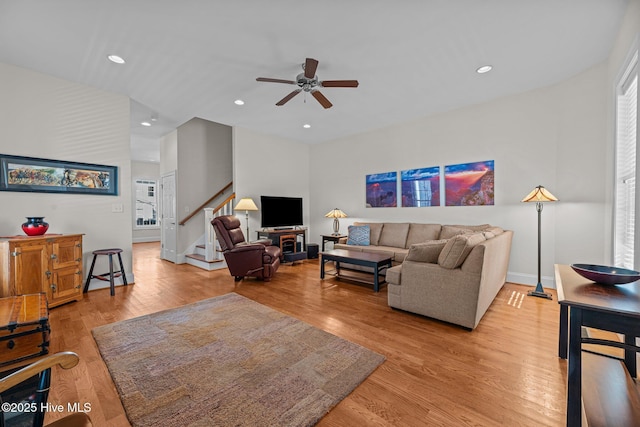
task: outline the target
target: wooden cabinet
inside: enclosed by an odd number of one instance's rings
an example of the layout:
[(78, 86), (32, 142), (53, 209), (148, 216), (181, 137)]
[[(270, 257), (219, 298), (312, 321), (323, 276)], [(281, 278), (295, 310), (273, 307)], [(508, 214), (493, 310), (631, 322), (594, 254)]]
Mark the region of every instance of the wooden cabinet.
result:
[(0, 239), (0, 297), (29, 294), (44, 292), (47, 296), (49, 308), (68, 302), (82, 299), (83, 264), (82, 235), (49, 235), (32, 237), (22, 236), (9, 237)]

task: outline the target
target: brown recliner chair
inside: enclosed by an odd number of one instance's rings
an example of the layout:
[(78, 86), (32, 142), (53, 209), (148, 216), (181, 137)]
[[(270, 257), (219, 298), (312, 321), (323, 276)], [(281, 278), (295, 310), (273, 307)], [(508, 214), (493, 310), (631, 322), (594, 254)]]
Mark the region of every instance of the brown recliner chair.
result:
[(251, 242), (251, 243), (246, 242), (241, 228), (239, 219), (234, 216), (229, 215), (214, 218), (211, 222), (214, 228), (216, 236), (224, 255), (230, 274), (235, 277), (236, 281), (242, 280), (243, 277), (248, 276), (259, 278), (265, 281), (269, 281), (280, 265), (281, 249), (277, 246), (273, 246), (269, 245), (270, 241)]

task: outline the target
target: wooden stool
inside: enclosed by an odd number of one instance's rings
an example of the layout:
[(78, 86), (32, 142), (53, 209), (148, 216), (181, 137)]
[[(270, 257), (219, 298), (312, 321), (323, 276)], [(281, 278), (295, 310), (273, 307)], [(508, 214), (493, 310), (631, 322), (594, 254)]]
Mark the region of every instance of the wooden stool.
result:
[[(114, 278), (122, 276), (124, 286), (128, 285), (121, 256), (122, 249), (116, 248), (110, 249), (93, 250), (93, 259), (85, 285), (83, 292), (87, 293), (89, 285), (92, 278), (97, 278), (97, 279), (110, 282), (110, 292), (111, 296), (115, 296), (115, 289)], [(109, 272), (99, 275), (93, 275), (93, 270), (95, 265), (96, 259), (98, 255), (109, 255)], [(120, 267), (120, 270), (116, 271), (113, 270), (113, 254), (117, 254)]]

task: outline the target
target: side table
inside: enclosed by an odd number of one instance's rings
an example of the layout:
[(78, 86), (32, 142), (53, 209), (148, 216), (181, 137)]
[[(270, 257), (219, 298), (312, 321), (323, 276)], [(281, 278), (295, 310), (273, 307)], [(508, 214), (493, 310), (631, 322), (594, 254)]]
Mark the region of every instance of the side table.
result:
[(322, 252), (326, 251), (325, 250), (325, 242), (330, 242), (337, 243), (342, 238), (346, 238), (349, 236), (345, 235), (321, 235), (322, 241)]

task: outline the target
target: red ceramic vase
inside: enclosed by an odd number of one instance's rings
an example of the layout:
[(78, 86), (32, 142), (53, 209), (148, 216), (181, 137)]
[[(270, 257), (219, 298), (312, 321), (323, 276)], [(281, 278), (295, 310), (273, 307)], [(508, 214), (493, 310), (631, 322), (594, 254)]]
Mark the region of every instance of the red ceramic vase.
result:
[(29, 236), (37, 236), (45, 234), (49, 227), (48, 223), (44, 221), (44, 217), (26, 217), (27, 221), (22, 224), (22, 231)]

